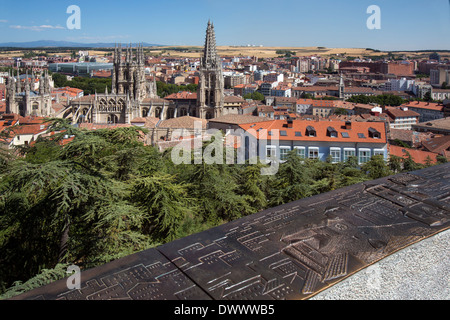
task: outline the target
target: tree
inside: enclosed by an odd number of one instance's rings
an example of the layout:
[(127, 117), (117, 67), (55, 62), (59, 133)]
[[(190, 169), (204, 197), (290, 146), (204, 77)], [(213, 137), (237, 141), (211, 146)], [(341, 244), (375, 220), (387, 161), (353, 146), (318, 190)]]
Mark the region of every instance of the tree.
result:
[(67, 86), (67, 81), (68, 83), (67, 76), (64, 75), (59, 73), (53, 73), (52, 76), (52, 78), (54, 82), (54, 86), (58, 88), (59, 87), (63, 87)]
[(411, 155), (408, 151), (405, 151), (406, 155), (406, 158), (403, 158), (403, 170), (404, 172), (408, 172), (418, 170), (421, 168), (421, 165), (420, 165), (415, 162), (414, 161)]
[(262, 101), (266, 98), (265, 97), (262, 93), (256, 91), (252, 93), (248, 93), (243, 96), (244, 99), (248, 99)]
[(176, 239), (177, 230), (190, 212), (188, 192), (188, 185), (175, 183), (175, 177), (164, 173), (157, 173), (152, 176), (136, 179), (131, 186), (131, 199), (143, 209), (146, 214), (144, 230), (148, 234), (154, 239), (158, 241), (170, 241)]
[(348, 110), (347, 110), (343, 108), (337, 108), (334, 110), (334, 114), (339, 115), (348, 115)]
[(423, 100), (429, 102), (433, 101), (432, 100), (431, 92), (429, 91), (425, 93), (423, 97)]
[(384, 159), (383, 156), (379, 155), (375, 155), (367, 162), (362, 166), (362, 170), (366, 172), (366, 173), (370, 179), (378, 179), (392, 174), (392, 171), (387, 167)]
[(279, 169), (276, 175), (275, 184), (272, 189), (270, 197), (270, 205), (272, 206), (279, 205), (303, 198), (311, 195), (312, 191), (311, 185), (313, 181), (310, 176), (312, 171), (309, 167), (313, 165), (309, 159), (304, 159), (297, 155), (295, 151), (288, 152), (288, 155), (286, 161), (280, 165)]
[(448, 162), (447, 158), (445, 156), (439, 155), (435, 158), (437, 159), (437, 163), (439, 164), (443, 164)]
[(402, 158), (398, 156), (392, 155), (390, 155), (388, 164), (391, 171), (392, 171), (395, 173), (397, 173), (401, 171), (402, 169)]
[(243, 178), (239, 180), (240, 191), (239, 193), (243, 195), (255, 213), (264, 210), (268, 204), (268, 200), (266, 195), (264, 191), (265, 187), (265, 182), (263, 177), (260, 173), (261, 167), (264, 165), (258, 164), (253, 165), (251, 164), (245, 166), (241, 175), (238, 176)]

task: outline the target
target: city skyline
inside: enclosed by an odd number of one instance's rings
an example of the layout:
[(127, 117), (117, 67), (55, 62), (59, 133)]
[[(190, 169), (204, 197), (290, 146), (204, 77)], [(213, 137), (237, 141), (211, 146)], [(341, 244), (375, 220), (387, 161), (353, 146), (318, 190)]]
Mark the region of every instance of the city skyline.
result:
[[(205, 25), (209, 19), (216, 25), (217, 46), (236, 45), (257, 45), (277, 47), (300, 47), (321, 46), (333, 48), (372, 48), (380, 50), (449, 50), (450, 31), (449, 3), (445, 0), (439, 0), (427, 2), (423, 0), (409, 1), (364, 0), (358, 1), (344, 0), (338, 3), (328, 0), (313, 3), (301, 0), (282, 0), (276, 3), (267, 0), (239, 2), (235, 0), (227, 1), (200, 0), (193, 3), (188, 3), (177, 0), (172, 1), (170, 6), (165, 2), (152, 1), (132, 4), (126, 6), (116, 1), (94, 3), (86, 1), (60, 1), (56, 3), (45, 0), (38, 3), (28, 2), (28, 10), (18, 10), (13, 1), (3, 1), (0, 16), (0, 42), (26, 42), (40, 40), (48, 40), (90, 43), (102, 42), (113, 43), (130, 43), (143, 42), (167, 45), (182, 45), (203, 46), (203, 40), (199, 35), (204, 31)], [(366, 12), (370, 5), (378, 5), (381, 11), (381, 29), (370, 30), (366, 24), (371, 14)], [(70, 5), (77, 5), (81, 10), (80, 18), (81, 24), (80, 29), (69, 30), (67, 21), (71, 14), (66, 12)]]

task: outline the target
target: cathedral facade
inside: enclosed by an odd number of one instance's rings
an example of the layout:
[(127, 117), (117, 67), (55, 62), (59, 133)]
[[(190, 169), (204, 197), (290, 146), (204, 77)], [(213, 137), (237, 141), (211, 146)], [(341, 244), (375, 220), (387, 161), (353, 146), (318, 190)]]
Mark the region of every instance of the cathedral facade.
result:
[(236, 97), (224, 97), (224, 79), (222, 69), (222, 62), (217, 53), (214, 27), (212, 23), (208, 22), (206, 33), (205, 44), (199, 70), (199, 84), (197, 93), (182, 92), (169, 96), (164, 99), (158, 97), (155, 78), (151, 81), (146, 80), (145, 73), (145, 58), (143, 49), (140, 45), (136, 48), (116, 46), (113, 59), (114, 65), (112, 72), (112, 87), (103, 94), (98, 94), (86, 96), (73, 100), (63, 116), (72, 117), (73, 123), (83, 123), (81, 122), (112, 124), (130, 124), (133, 119), (151, 117), (163, 120), (184, 116), (191, 116), (206, 119), (214, 118), (231, 113), (238, 114), (240, 108), (236, 104)]
[(52, 107), (52, 98), (51, 93), (52, 81), (50, 76), (46, 72), (37, 77), (32, 73), (30, 77), (28, 74), (15, 76), (9, 75), (7, 79), (6, 92), (6, 113), (14, 113), (23, 116), (35, 116), (50, 117), (55, 116)]
[(122, 50), (122, 46), (120, 45), (115, 47), (114, 54), (114, 67), (112, 71), (112, 83), (111, 92), (107, 89), (105, 93), (86, 96), (72, 101), (66, 116), (72, 115), (72, 119), (73, 123), (79, 123), (83, 122), (94, 123), (106, 123), (110, 124), (125, 123), (130, 123), (134, 118), (148, 115), (148, 108), (144, 109), (144, 99), (157, 97), (155, 81), (151, 82), (146, 81), (145, 74), (145, 59), (142, 46), (138, 46), (134, 49), (130, 46)]

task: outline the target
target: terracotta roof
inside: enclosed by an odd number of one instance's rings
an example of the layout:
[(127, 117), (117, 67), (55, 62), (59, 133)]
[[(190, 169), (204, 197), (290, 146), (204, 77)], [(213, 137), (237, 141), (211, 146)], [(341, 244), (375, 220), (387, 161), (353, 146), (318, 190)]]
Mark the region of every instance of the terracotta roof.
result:
[(25, 135), (36, 134), (44, 132), (47, 130), (47, 125), (39, 124), (32, 124), (30, 125), (18, 125), (9, 127), (10, 130), (13, 135)]
[(439, 111), (443, 111), (444, 106), (441, 104), (428, 102), (418, 101), (412, 101), (410, 102), (401, 106), (403, 106), (415, 108), (425, 109)]
[(412, 142), (413, 135), (414, 131), (413, 130), (395, 129), (390, 129), (389, 138), (391, 140), (392, 140), (399, 139), (397, 140)]
[(177, 128), (194, 129), (194, 126), (195, 122), (201, 122), (203, 130), (204, 129), (206, 129), (207, 124), (207, 120), (190, 116), (182, 116), (184, 117), (179, 117), (161, 121), (159, 125), (158, 124), (158, 128)]
[[(269, 118), (268, 118), (249, 115), (227, 114), (229, 115), (225, 115), (215, 118), (209, 120), (210, 122), (214, 122), (232, 124), (243, 124), (260, 122), (269, 120)], [(273, 112), (273, 107), (272, 110)]]
[(374, 89), (365, 87), (347, 87), (345, 88), (344, 89), (344, 93), (375, 93), (376, 91)]
[(302, 86), (300, 87), (292, 87), (291, 89), (295, 91), (318, 92), (321, 91), (338, 91), (340, 87), (336, 86)]
[(258, 112), (274, 112), (274, 110), (273, 106), (261, 105), (262, 106), (258, 106), (257, 109)]
[(385, 112), (389, 115), (395, 119), (395, 118), (402, 117), (419, 117), (420, 115), (418, 113), (411, 110), (403, 110), (399, 108), (391, 107), (386, 107), (386, 108)]
[(174, 93), (165, 97), (166, 100), (170, 100), (185, 99), (189, 99), (196, 100), (197, 98), (197, 93), (195, 93), (187, 91), (180, 91), (182, 92)]
[(439, 155), (436, 153), (429, 152), (415, 149), (411, 149), (398, 146), (391, 145), (389, 148), (390, 151), (390, 155), (394, 155), (400, 157), (405, 158), (407, 157), (407, 153), (409, 153), (414, 161), (415, 162), (421, 164), (425, 164), (428, 156), (429, 157), (430, 157), (432, 161), (430, 162), (435, 163), (437, 162), (436, 157)]
[(154, 128), (156, 125), (160, 120), (159, 118), (153, 117), (135, 117), (131, 122), (131, 124), (135, 125), (139, 124), (143, 124), (144, 127), (149, 128)]
[(19, 116), (19, 123), (22, 125), (40, 124), (44, 123), (45, 119), (44, 117), (27, 116), (25, 117)]
[(423, 141), (422, 144), (424, 148), (431, 152), (435, 152), (441, 154), (442, 154), (444, 150), (449, 150), (450, 148), (450, 136), (446, 136), (438, 137), (430, 139), (427, 141)]
[[(245, 130), (254, 129), (254, 130), (265, 129), (268, 131), (274, 130), (285, 131), (286, 135), (280, 135), (279, 140), (313, 141), (340, 142), (357, 142), (380, 143), (386, 143), (385, 123), (381, 122), (352, 122), (350, 130), (345, 129), (345, 121), (318, 121), (296, 120), (292, 120), (292, 128), (287, 128), (287, 120), (274, 120), (264, 122), (256, 123), (242, 124), (239, 126)], [(371, 138), (369, 135), (369, 128), (373, 128), (380, 133), (380, 138), (378, 139)], [(309, 126), (316, 130), (316, 137), (311, 137), (306, 135), (306, 128)], [(338, 135), (337, 137), (330, 137), (327, 130), (330, 126), (337, 131)], [(348, 138), (343, 138), (342, 133), (347, 133)], [(259, 132), (255, 134), (259, 139)], [(301, 132), (301, 136), (295, 133)], [(362, 138), (359, 134), (363, 134)], [(266, 138), (270, 139), (270, 135)]]
[(438, 119), (430, 121), (419, 123), (418, 126), (425, 127), (440, 129), (443, 129), (450, 130), (450, 117), (445, 118), (439, 119)]
[(90, 130), (105, 129), (113, 129), (121, 127), (130, 127), (134, 125), (130, 124), (103, 124), (85, 123), (81, 123), (80, 126), (80, 128), (82, 128)]
[(224, 99), (224, 103), (244, 103), (247, 101), (239, 97), (235, 96), (225, 96)]

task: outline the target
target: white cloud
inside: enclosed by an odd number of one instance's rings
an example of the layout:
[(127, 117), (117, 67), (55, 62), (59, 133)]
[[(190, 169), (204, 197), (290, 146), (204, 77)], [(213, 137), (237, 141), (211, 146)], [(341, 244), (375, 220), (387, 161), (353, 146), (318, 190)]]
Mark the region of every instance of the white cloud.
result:
[(0, 18), (0, 23), (7, 23), (8, 21), (9, 20), (1, 19)]
[(66, 29), (63, 27), (58, 25), (56, 26), (49, 25), (31, 26), (14, 25), (10, 25), (10, 28), (22, 30), (40, 31), (56, 29)]

